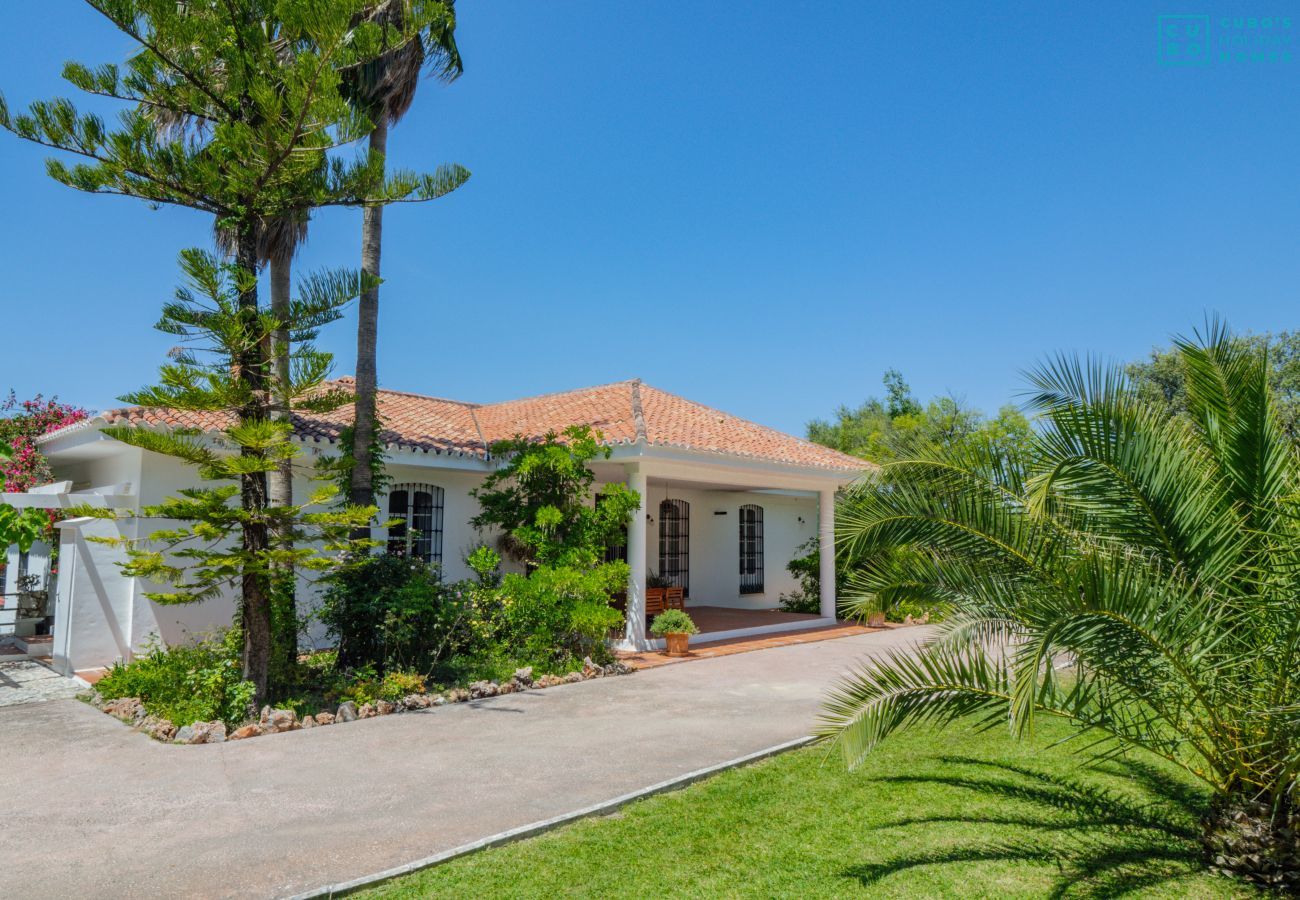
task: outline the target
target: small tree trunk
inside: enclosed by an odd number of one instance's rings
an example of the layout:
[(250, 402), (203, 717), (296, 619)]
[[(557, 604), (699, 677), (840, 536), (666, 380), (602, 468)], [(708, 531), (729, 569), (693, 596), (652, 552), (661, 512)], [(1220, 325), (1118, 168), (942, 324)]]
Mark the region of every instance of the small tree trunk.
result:
[[(272, 336), (271, 359), (272, 380), (271, 409), (273, 419), (292, 428), (292, 417), (288, 398), (291, 378), (289, 328), (276, 328)], [(278, 625), (277, 643), (281, 646), (285, 664), (292, 666), (297, 660), (296, 585), (292, 563), (277, 567), (276, 597), (284, 607), (276, 617)], [(281, 323), (288, 323), (291, 313), (291, 264), (287, 253), (270, 259), (270, 305), (273, 316)], [(288, 459), (279, 462), (276, 470), (268, 475), (269, 498), (272, 506), (287, 507), (293, 504), (293, 461)], [(293, 550), (292, 530), (288, 528), (277, 528), (272, 536), (278, 549)]]
[[(254, 684), (255, 702), (259, 706), (268, 701), (270, 694), (269, 676), (272, 641), (272, 613), (269, 577), (253, 563), (247, 562), (241, 577), (241, 623), (244, 644), (243, 659), (243, 676)], [(267, 477), (263, 471), (241, 475), (241, 506), (248, 516), (242, 527), (243, 551), (251, 557), (262, 555), (270, 547), (268, 527), (264, 515), (268, 499)], [(234, 377), (252, 387), (251, 400), (239, 412), (240, 422), (265, 421), (271, 413), (265, 347), (259, 342), (246, 348), (237, 363)], [(249, 272), (257, 272), (257, 239), (253, 226), (243, 226), (238, 237), (236, 263)], [(239, 309), (252, 332), (258, 313), (258, 294), (255, 280), (239, 298)], [(258, 456), (257, 450), (242, 449), (241, 456)]]
[[(291, 375), (290, 368), (290, 341), (288, 327), (277, 328), (272, 337), (272, 373), (271, 412), (273, 419), (291, 426), (291, 412), (288, 399)], [(270, 278), (271, 312), (281, 323), (287, 323), (290, 317), (291, 289), (291, 267), (288, 259), (275, 258), (270, 261)], [(283, 460), (269, 479), (271, 504), (281, 506), (291, 505), (293, 501), (292, 474), (292, 460)], [(289, 534), (277, 534), (277, 539), (285, 542), (286, 546), (292, 546)]]
[[(377, 425), (376, 397), (377, 393), (377, 330), (379, 295), (378, 285), (373, 285), (360, 295), (357, 342), (356, 393), (353, 439), (350, 500), (354, 505), (368, 506), (374, 503), (373, 473), (375, 461), (372, 454)], [(362, 232), (362, 272), (376, 278), (380, 276), (381, 260), (383, 206), (377, 204), (364, 208)], [(370, 151), (382, 155), (386, 154), (388, 123), (381, 114), (369, 138)], [(369, 525), (354, 531), (354, 538), (370, 539), (371, 531)]]

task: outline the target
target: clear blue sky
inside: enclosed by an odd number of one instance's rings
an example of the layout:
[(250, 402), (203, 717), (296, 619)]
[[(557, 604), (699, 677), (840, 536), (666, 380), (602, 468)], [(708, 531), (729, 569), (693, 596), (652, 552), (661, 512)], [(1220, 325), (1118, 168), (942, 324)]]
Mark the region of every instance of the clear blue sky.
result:
[[(1291, 41), (1291, 60), (1170, 67), (1159, 61), (1157, 18), (1162, 13), (1209, 13), (1216, 41), (1234, 26), (1219, 16), (1287, 13), (1285, 3), (896, 4), (850, 1), (719, 3), (461, 0), (459, 36), (467, 73), (450, 88), (424, 82), (411, 115), (392, 133), (391, 155), (405, 167), (457, 161), (473, 170), (471, 183), (449, 199), (388, 213), (379, 377), (389, 387), (481, 402), (632, 377), (786, 430), (879, 391), (882, 370), (900, 368), (921, 397), (951, 392), (988, 411), (1017, 396), (1021, 369), (1055, 350), (1083, 350), (1132, 359), (1217, 310), (1241, 330), (1295, 329), (1300, 268), (1300, 61), (1293, 55), (1300, 18), (1273, 33)], [(71, 192), (43, 176), (41, 150), (0, 134), (0, 176), (8, 214), (0, 218), (5, 260), (2, 387), (52, 394), (99, 409), (150, 380), (170, 341), (149, 329), (175, 281), (175, 252), (208, 240), (204, 215)], [(6, 9), (0, 81), (13, 107), (64, 91), (57, 75), (63, 60), (118, 61), (128, 48), (80, 0), (50, 0)], [(355, 264), (359, 213), (317, 216), (302, 266)], [(353, 367), (353, 316), (326, 334), (341, 374)]]

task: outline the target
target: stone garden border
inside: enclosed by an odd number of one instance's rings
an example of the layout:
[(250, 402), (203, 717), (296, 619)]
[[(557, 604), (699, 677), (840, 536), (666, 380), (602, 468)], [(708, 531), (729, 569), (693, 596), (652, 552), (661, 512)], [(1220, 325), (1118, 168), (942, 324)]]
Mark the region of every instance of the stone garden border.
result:
[(83, 697), (89, 704), (160, 741), (185, 745), (218, 743), (311, 728), (350, 723), (357, 720), (424, 709), (607, 677), (630, 674), (636, 670), (620, 660), (601, 667), (588, 658), (584, 659), (582, 669), (563, 676), (547, 675), (534, 679), (531, 666), (516, 670), (511, 679), (503, 682), (477, 681), (464, 688), (454, 688), (440, 694), (412, 693), (396, 701), (379, 700), (357, 706), (352, 700), (344, 701), (334, 711), (324, 710), (300, 719), (293, 710), (264, 707), (257, 722), (248, 723), (229, 733), (223, 721), (197, 722), (179, 727), (170, 721), (149, 714), (140, 698), (105, 699), (94, 689)]

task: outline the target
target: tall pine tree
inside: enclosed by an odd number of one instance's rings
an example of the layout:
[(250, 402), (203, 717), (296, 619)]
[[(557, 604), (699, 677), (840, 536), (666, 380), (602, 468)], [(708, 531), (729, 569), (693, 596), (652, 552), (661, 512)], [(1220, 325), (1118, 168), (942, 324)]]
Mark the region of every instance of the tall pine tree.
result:
[[(400, 30), (365, 21), (366, 0), (225, 0), (221, 3), (178, 3), (174, 0), (86, 0), (87, 4), (131, 39), (138, 48), (125, 65), (65, 65), (64, 79), (87, 93), (127, 103), (113, 127), (65, 99), (34, 103), (26, 114), (14, 115), (0, 96), (0, 126), (27, 140), (78, 157), (77, 163), (47, 160), (47, 173), (63, 184), (87, 192), (135, 197), (156, 205), (184, 206), (215, 216), (217, 230), (228, 236), (238, 277), (233, 319), (247, 335), (261, 328), (257, 278), (268, 224), (321, 206), (381, 204), (431, 199), (455, 190), (469, 175), (458, 166), (443, 166), (432, 174), (384, 173), (382, 159), (372, 154), (349, 162), (334, 152), (369, 132), (369, 123), (340, 94), (341, 73), (367, 64), (448, 17), (443, 3), (405, 0)], [(192, 393), (193, 403), (227, 404), (237, 426), (255, 430), (272, 418), (276, 389), (268, 341), (240, 343), (230, 363), (230, 389), (215, 391), (205, 400)], [(247, 565), (238, 580), (245, 674), (255, 684), (259, 701), (268, 697), (272, 614), (269, 576), (257, 565)], [(260, 558), (270, 550), (267, 474), (258, 450), (241, 445), (248, 469), (239, 473), (240, 543), (248, 558)]]

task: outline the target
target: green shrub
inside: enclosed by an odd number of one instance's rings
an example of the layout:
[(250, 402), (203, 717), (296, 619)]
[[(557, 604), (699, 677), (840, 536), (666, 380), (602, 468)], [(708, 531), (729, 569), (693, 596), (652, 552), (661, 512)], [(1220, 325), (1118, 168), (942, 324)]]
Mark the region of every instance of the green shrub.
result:
[(905, 598), (899, 600), (886, 609), (886, 617), (889, 622), (903, 622), (909, 616), (918, 619), (928, 616), (928, 621), (933, 622), (943, 621), (946, 605), (939, 603)]
[(384, 555), (364, 557), (329, 576), (319, 616), (336, 642), (338, 667), (348, 669), (371, 666), (380, 677), (389, 670), (413, 669), (428, 672), (443, 658), (456, 650), (459, 644), (471, 639), (468, 616), (470, 599), (464, 585), (442, 585), (437, 566), (430, 566), (417, 559)]
[(194, 644), (165, 647), (154, 643), (145, 654), (125, 664), (117, 663), (95, 687), (105, 699), (139, 697), (150, 714), (165, 718), (180, 726), (199, 721), (223, 720), (233, 728), (252, 714), (253, 683), (243, 679), (240, 661), (242, 640), (237, 630), (232, 629), (220, 636)]
[(372, 703), (377, 700), (395, 701), (413, 693), (424, 693), (427, 687), (425, 677), (417, 672), (393, 670), (380, 677), (375, 675), (373, 669), (366, 668), (353, 672), (340, 693), (341, 697), (354, 700), (357, 704)]
[(785, 612), (805, 614), (820, 614), (820, 597), (815, 594), (810, 594), (802, 588), (787, 594), (781, 594), (779, 600), (780, 608)]
[(675, 609), (669, 609), (657, 615), (651, 624), (650, 630), (653, 635), (662, 636), (673, 633), (698, 634), (698, 628), (688, 614), (681, 610)]
[(626, 563), (616, 562), (585, 568), (566, 566), (541, 566), (527, 576), (514, 574), (505, 576), (500, 589), (502, 626), (502, 638), (508, 648), (527, 662), (540, 665), (555, 665), (588, 655), (601, 660), (608, 657), (607, 638), (623, 621), (623, 614), (610, 606), (610, 597), (626, 583), (628, 572)]

